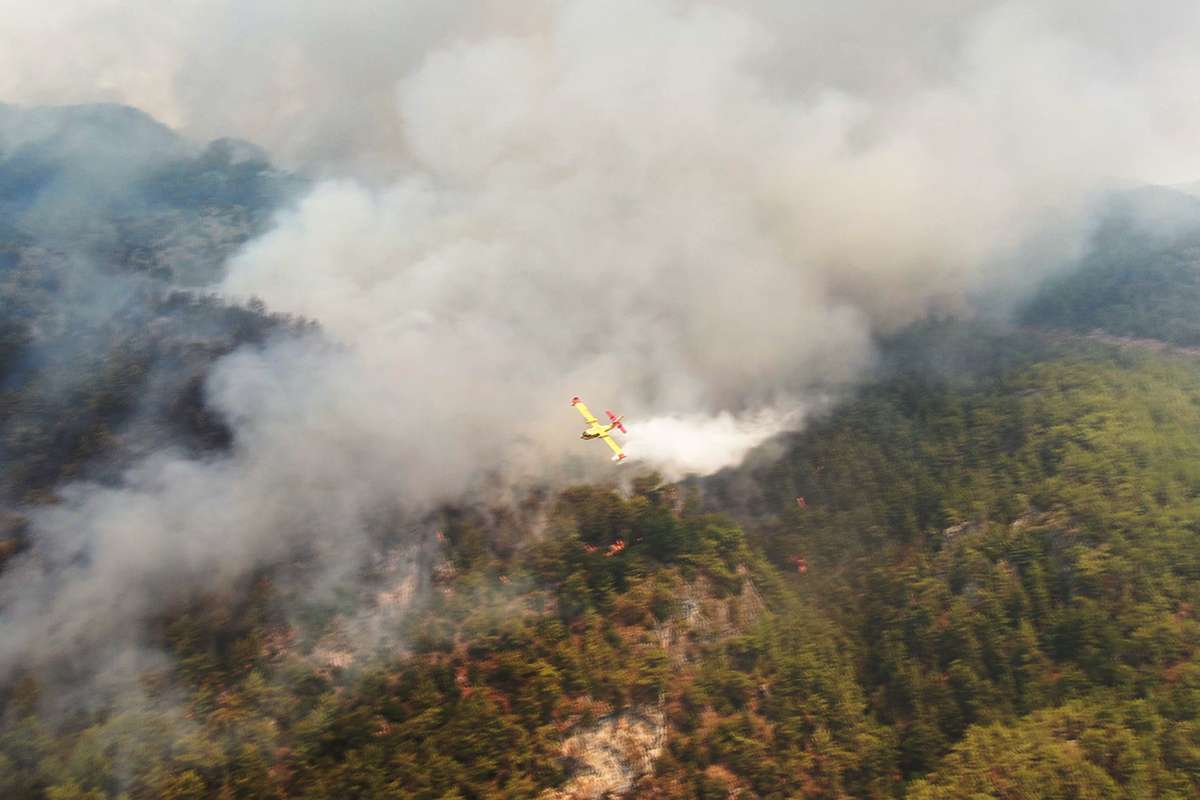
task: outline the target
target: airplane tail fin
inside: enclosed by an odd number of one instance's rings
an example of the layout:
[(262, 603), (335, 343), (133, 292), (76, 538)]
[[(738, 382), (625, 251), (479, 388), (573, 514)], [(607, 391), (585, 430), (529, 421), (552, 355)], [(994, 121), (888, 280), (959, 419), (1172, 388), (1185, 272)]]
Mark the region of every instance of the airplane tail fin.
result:
[(607, 410), (606, 413), (611, 422), (623, 433), (627, 433), (626, 427), (622, 424), (623, 416), (616, 416), (611, 410)]

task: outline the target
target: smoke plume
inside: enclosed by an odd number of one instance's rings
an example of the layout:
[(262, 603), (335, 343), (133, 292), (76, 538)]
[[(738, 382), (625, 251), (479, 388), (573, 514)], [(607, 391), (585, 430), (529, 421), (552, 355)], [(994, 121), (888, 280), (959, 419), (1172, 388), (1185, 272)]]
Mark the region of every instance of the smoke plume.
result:
[(1192, 177), (1197, 158), (1200, 17), (1190, 2), (1153, 3), (1135, 10), (1091, 3), (930, 2), (903, 13), (870, 3), (625, 1), (509, 3), (227, 3), (57, 3), (55, 13), (0, 2), (15, 24), (0, 33), (0, 94), (25, 102), (116, 99), (144, 107), (195, 136), (235, 135), (261, 142), (282, 159), (325, 178), (230, 262), (220, 291), (320, 320), (326, 337), (284, 341), (224, 358), (209, 381), (207, 395), (235, 432), (231, 454), (208, 463), (162, 452), (132, 471), (120, 487), (72, 486), (59, 507), (35, 517), (36, 549), (0, 583), (5, 609), (0, 664), (119, 634), (163, 596), (238, 577), (301, 546), (321, 554), (334, 578), (348, 574), (367, 546), (367, 523), (382, 506), (415, 515), (493, 485), (592, 478), (610, 468), (603, 445), (580, 442), (572, 394), (627, 415), (632, 455), (677, 473), (723, 466), (870, 367), (873, 337), (938, 310), (968, 311), (978, 299), (1019, 290), (1079, 247), (1093, 193), (1120, 181)]

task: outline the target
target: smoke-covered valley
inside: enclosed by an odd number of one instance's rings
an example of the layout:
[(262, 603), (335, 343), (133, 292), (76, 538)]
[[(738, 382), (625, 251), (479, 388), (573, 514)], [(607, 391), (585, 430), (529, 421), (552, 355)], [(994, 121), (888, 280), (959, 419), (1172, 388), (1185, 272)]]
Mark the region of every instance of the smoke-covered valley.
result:
[[(0, 114), (1, 198), (14, 197), (45, 152), (71, 165), (9, 206), (22, 253), (44, 247), (71, 280), (46, 292), (63, 326), (29, 365), (70, 363), (71, 325), (101, 327), (152, 279), (159, 293), (175, 286), (315, 321), (320, 330), (285, 319), (251, 335), (183, 331), (198, 341), (225, 338), (192, 373), (220, 447), (189, 447), (176, 432), (154, 434), (150, 400), (121, 419), (131, 451), (114, 471), (54, 482), (50, 500), (14, 503), (27, 522), (24, 548), (0, 573), (0, 680), (18, 668), (83, 653), (102, 672), (142, 647), (141, 623), (198, 592), (243, 589), (260, 568), (304, 555), (320, 567), (302, 578), (317, 598), (352, 590), (382, 539), (406, 553), (430, 546), (435, 511), (613, 475), (603, 447), (580, 442), (571, 395), (628, 415), (630, 469), (655, 468), (672, 478), (729, 467), (776, 432), (795, 429), (874, 373), (876, 341), (932, 314), (1007, 316), (1037, 285), (1085, 253), (1103, 193), (1145, 181), (1191, 181), (1200, 170), (1200, 114), (1193, 109), (1200, 17), (1189, 3), (1157, 3), (1136, 12), (1084, 3), (927, 3), (914, 12), (880, 11), (872, 4), (642, 2), (437, 3), (235, 4), (60, 3), (54, 13), (0, 1), (10, 24), (0, 34), (0, 100), (19, 103)], [(190, 139), (149, 122), (136, 128), (154, 141), (118, 141), (32, 105), (101, 100), (141, 107)], [(149, 276), (112, 273), (147, 219), (159, 220), (148, 245)], [(229, 193), (190, 211), (162, 187), (211, 193), (214, 173)], [(265, 153), (233, 142), (207, 152), (198, 142), (225, 135), (262, 144)], [(308, 178), (295, 178), (268, 167), (267, 157)]]

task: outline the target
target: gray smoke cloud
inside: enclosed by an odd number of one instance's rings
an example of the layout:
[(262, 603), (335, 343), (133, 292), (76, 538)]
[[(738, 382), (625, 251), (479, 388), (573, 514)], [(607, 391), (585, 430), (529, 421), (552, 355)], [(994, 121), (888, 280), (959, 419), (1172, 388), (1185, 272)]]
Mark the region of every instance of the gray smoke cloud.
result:
[[(578, 442), (572, 394), (630, 415), (631, 456), (678, 471), (717, 469), (810, 410), (871, 367), (873, 337), (937, 310), (969, 310), (973, 299), (1015, 292), (1079, 247), (1093, 193), (1121, 181), (1190, 178), (1198, 164), (1200, 20), (1192, 4), (930, 2), (900, 14), (869, 3), (564, 2), (474, 3), (201, 4), (59, 3), (53, 13), (0, 2), (16, 23), (0, 31), (0, 93), (19, 101), (117, 99), (143, 106), (195, 135), (241, 135), (328, 178), (231, 261), (220, 291), (318, 319), (329, 339), (290, 341), (224, 358), (209, 381), (209, 396), (236, 433), (231, 455), (206, 463), (163, 452), (131, 472), (121, 488), (72, 487), (61, 506), (35, 517), (36, 551), (0, 582), (5, 611), (0, 666), (96, 640), (114, 641), (163, 597), (238, 577), (303, 545), (323, 555), (332, 582), (345, 577), (368, 547), (368, 522), (382, 506), (417, 514), (490, 487), (595, 476), (608, 466), (603, 446)], [(63, 61), (44, 65), (51, 44)]]

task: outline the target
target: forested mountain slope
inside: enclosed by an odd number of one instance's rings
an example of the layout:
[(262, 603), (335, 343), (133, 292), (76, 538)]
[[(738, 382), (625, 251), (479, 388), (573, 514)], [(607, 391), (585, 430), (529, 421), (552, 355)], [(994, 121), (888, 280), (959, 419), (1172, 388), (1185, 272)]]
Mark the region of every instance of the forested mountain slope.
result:
[[(1188, 696), (1198, 687), (1195, 657), (1200, 627), (1192, 614), (1200, 590), (1196, 539), (1200, 524), (1200, 364), (1187, 357), (1167, 358), (1088, 343), (1045, 345), (1035, 336), (994, 343), (1012, 348), (1012, 363), (997, 372), (903, 374), (866, 389), (860, 398), (791, 441), (785, 458), (718, 478), (708, 487), (710, 505), (741, 508), (756, 541), (779, 565), (804, 557), (808, 573), (797, 577), (798, 588), (857, 641), (859, 680), (876, 718), (898, 733), (901, 770), (910, 775), (937, 768), (940, 755), (976, 725), (1012, 722), (1034, 710), (1079, 700), (1081, 708), (1123, 708), (1134, 702), (1150, 729), (1129, 729), (1122, 736), (1156, 732), (1152, 758), (1137, 768), (1157, 775), (1156, 791), (1191, 795), (1198, 732)], [(956, 769), (988, 769), (989, 760), (959, 753)], [(1080, 718), (1098, 725), (1125, 725), (1103, 716)]]
[[(616, 483), (444, 507), (416, 527), (383, 511), (373, 525), (377, 556), (335, 591), (309, 591), (314, 554), (292, 552), (241, 581), (157, 608), (138, 636), (153, 656), (108, 685), (64, 686), (63, 670), (23, 669), (0, 684), (0, 796), (7, 798), (567, 798), (622, 794), (640, 797), (1193, 797), (1200, 793), (1200, 358), (1091, 341), (1090, 330), (1191, 344), (1200, 306), (1178, 301), (1195, 282), (1192, 207), (1172, 196), (1151, 230), (1118, 207), (1077, 269), (1046, 285), (1015, 327), (942, 320), (915, 325), (882, 343), (879, 373), (806, 429), (771, 442), (736, 469), (675, 485), (636, 471)], [(203, 381), (219, 356), (314, 326), (184, 290), (218, 276), (223, 260), (301, 185), (242, 144), (224, 142), (196, 151), (134, 111), (110, 108), (73, 110), (78, 126), (0, 106), (0, 473), (0, 571), (23, 551), (22, 515), (51, 504), (73, 477), (110, 480), (138, 454), (168, 445), (204, 457), (229, 446), (229, 428), (204, 404)], [(106, 201), (85, 212), (69, 208), (56, 188), (85, 181)], [(94, 146), (99, 138), (137, 142), (138, 158)]]
[[(650, 773), (632, 755), (600, 783), (650, 796), (860, 797), (913, 796), (1195, 796), (1200, 760), (1198, 637), (1197, 491), (1200, 487), (1200, 366), (1190, 360), (1004, 336), (991, 342), (1011, 355), (970, 375), (904, 367), (788, 443), (786, 457), (684, 489), (641, 479), (628, 499), (596, 486), (529, 501), (520, 509), (446, 513), (432, 548), (428, 599), (394, 620), (384, 613), (419, 587), (364, 574), (370, 606), (410, 644), (397, 652), (356, 645), (352, 623), (362, 598), (288, 617), (278, 610), (294, 605), (265, 573), (247, 597), (212, 596), (164, 613), (160, 633), (174, 665), (144, 679), (153, 702), (135, 711), (80, 711), (63, 720), (39, 716), (39, 678), (29, 673), (5, 693), (7, 791), (14, 797), (65, 796), (224, 796), (525, 797), (582, 780), (593, 753), (562, 755), (611, 720), (623, 720), (658, 757)], [(744, 520), (748, 537), (704, 507), (727, 508)], [(922, 331), (920, 352), (959, 327)]]
[[(29, 675), (5, 696), (10, 725), (4, 739), (6, 797), (103, 796), (124, 791), (133, 797), (273, 796), (342, 797), (530, 797), (580, 775), (581, 763), (563, 759), (560, 749), (570, 735), (586, 734), (617, 714), (636, 715), (658, 757), (653, 774), (638, 768), (639, 754), (620, 754), (625, 775), (591, 781), (644, 796), (725, 796), (730, 786), (752, 785), (766, 797), (803, 786), (827, 796), (884, 794), (891, 782), (891, 741), (886, 731), (868, 718), (836, 632), (802, 607), (768, 566), (757, 564), (737, 529), (719, 518), (672, 511), (673, 493), (647, 481), (629, 501), (603, 489), (579, 488), (545, 504), (545, 536), (508, 552), (492, 538), (499, 532), (472, 514), (445, 519), (446, 559), (438, 564), (429, 604), (401, 624), (411, 647), (400, 652), (358, 653), (345, 641), (339, 647), (271, 615), (274, 586), (265, 577), (241, 606), (214, 596), (173, 614), (162, 632), (177, 663), (168, 673), (147, 677), (165, 708), (120, 714), (78, 714), (52, 732), (36, 715), (39, 682)], [(167, 699), (180, 690), (187, 697), (181, 713)], [(622, 553), (608, 556), (612, 542), (628, 541)]]

